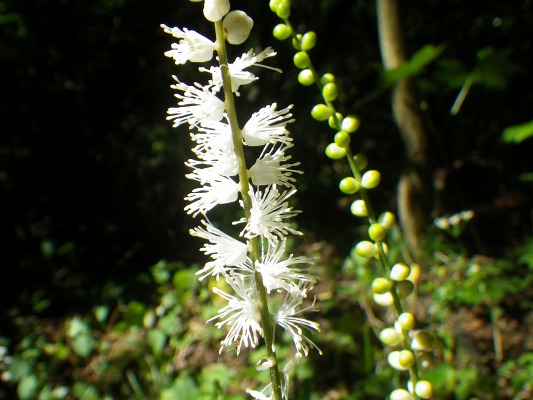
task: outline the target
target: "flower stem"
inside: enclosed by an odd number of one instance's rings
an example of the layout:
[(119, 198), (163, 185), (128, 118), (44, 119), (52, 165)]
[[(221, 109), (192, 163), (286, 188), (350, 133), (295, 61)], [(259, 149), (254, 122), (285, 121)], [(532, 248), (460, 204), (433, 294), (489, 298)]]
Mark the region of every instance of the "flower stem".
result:
[[(239, 165), (239, 177), (240, 191), (243, 201), (245, 217), (248, 221), (251, 217), (252, 201), (249, 192), (248, 170), (247, 171), (242, 140), (242, 132), (239, 126), (233, 93), (225, 42), (225, 34), (222, 21), (216, 21), (215, 26), (217, 51), (222, 78), (224, 95), (225, 107), (231, 129), (233, 142)], [(268, 301), (266, 291), (261, 274), (255, 271), (255, 283), (259, 301), (258, 306), (263, 330), (263, 334), (267, 355), (272, 365), (270, 368), (270, 377), (272, 385), (272, 390), (275, 400), (282, 400), (281, 387), (281, 381), (276, 354), (274, 348), (274, 340), (273, 319), (268, 307)], [(254, 265), (260, 259), (259, 245), (259, 241), (257, 237), (249, 239), (250, 247), (250, 256)]]

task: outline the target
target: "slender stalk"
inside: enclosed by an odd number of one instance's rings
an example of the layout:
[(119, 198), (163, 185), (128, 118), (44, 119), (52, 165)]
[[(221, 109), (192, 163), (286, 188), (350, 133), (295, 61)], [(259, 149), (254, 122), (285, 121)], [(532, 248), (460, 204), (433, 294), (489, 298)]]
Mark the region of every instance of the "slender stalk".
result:
[[(225, 36), (222, 21), (216, 21), (215, 26), (217, 51), (222, 78), (225, 107), (230, 125), (235, 152), (237, 156), (239, 165), (239, 178), (240, 192), (243, 200), (245, 217), (248, 221), (251, 216), (252, 202), (249, 192), (248, 170), (247, 171), (242, 140), (242, 132), (239, 127), (236, 109), (234, 100), (226, 48), (225, 43)], [(270, 377), (275, 400), (282, 400), (281, 387), (281, 379), (278, 366), (276, 354), (274, 348), (274, 338), (273, 321), (268, 306), (268, 301), (265, 288), (261, 274), (257, 271), (255, 274), (255, 282), (259, 300), (258, 305), (263, 330), (263, 334), (267, 355), (272, 364), (270, 368)], [(254, 237), (249, 240), (251, 248), (250, 251), (253, 265), (259, 260), (260, 255), (258, 238)]]

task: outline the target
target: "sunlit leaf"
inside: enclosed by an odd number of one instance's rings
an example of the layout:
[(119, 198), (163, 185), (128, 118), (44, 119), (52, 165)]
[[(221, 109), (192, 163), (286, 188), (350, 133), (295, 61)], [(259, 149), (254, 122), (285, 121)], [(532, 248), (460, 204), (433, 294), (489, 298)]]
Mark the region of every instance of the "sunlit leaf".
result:
[(533, 120), (522, 124), (510, 126), (504, 129), (501, 138), (502, 141), (508, 143), (520, 143), (525, 140), (533, 136)]

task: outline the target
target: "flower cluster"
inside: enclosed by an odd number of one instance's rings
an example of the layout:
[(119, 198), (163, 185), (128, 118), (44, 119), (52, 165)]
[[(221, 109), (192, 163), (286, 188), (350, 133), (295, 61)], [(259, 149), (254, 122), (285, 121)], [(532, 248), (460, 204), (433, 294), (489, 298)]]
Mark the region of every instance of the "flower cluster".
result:
[[(204, 0), (205, 19), (215, 23), (217, 37), (215, 42), (195, 31), (162, 25), (164, 31), (179, 40), (165, 55), (173, 59), (177, 65), (189, 62), (209, 62), (217, 52), (218, 65), (200, 66), (199, 71), (207, 74), (207, 83), (189, 85), (174, 77), (176, 83), (170, 87), (176, 90), (177, 106), (169, 108), (167, 119), (173, 121), (173, 127), (188, 125), (193, 148), (194, 157), (185, 163), (192, 170), (186, 177), (197, 182), (199, 186), (185, 197), (188, 202), (185, 211), (195, 217), (201, 215), (201, 225), (191, 230), (190, 234), (206, 241), (201, 249), (210, 259), (198, 273), (200, 280), (207, 278), (225, 279), (233, 293), (214, 288), (214, 292), (227, 300), (227, 304), (212, 319), (219, 328), (227, 327), (228, 332), (221, 344), (221, 352), (225, 347), (234, 346), (238, 355), (242, 347), (256, 347), (262, 338), (272, 337), (272, 343), (265, 343), (274, 351), (275, 327), (269, 327), (267, 323), (273, 323), (289, 336), (295, 346), (295, 358), (289, 365), (308, 354), (309, 347), (316, 347), (303, 330), (319, 330), (318, 324), (301, 317), (301, 313), (314, 307), (301, 308), (317, 278), (308, 273), (310, 261), (306, 258), (285, 254), (288, 234), (302, 235), (291, 226), (290, 219), (300, 212), (289, 205), (289, 200), (296, 192), (294, 175), (301, 173), (286, 152), (294, 145), (285, 126), (292, 121), (291, 107), (279, 108), (276, 103), (264, 107), (252, 114), (243, 127), (239, 129), (232, 95), (238, 95), (239, 88), (259, 79), (248, 69), (276, 54), (270, 47), (258, 53), (250, 50), (230, 63), (223, 63), (227, 58), (225, 43), (239, 44), (245, 41), (253, 25), (253, 20), (242, 11), (230, 11), (229, 0)], [(237, 238), (227, 234), (213, 224), (206, 215), (215, 207), (224, 204), (235, 204), (242, 207), (244, 216), (232, 223), (242, 228)], [(271, 384), (261, 392), (248, 390), (252, 396), (260, 399), (273, 397)], [(244, 155), (244, 147), (258, 148), (247, 151), (247, 155), (256, 154), (255, 160), (249, 168)], [(283, 372), (283, 396), (287, 398), (286, 367)], [(264, 369), (272, 368), (273, 360), (269, 359), (260, 366)], [(271, 296), (278, 296), (280, 300), (264, 306)], [(263, 320), (265, 306), (270, 322)], [(267, 328), (274, 331), (273, 335), (265, 334)]]

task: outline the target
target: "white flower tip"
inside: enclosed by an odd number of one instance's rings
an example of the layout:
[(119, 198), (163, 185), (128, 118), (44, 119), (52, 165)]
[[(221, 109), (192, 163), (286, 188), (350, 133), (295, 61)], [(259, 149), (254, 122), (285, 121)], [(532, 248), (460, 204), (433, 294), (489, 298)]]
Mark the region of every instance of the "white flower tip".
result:
[(223, 24), (224, 30), (226, 34), (226, 38), (229, 43), (236, 45), (243, 43), (248, 37), (253, 26), (253, 21), (245, 12), (238, 10), (228, 13), (224, 19)]
[(275, 364), (274, 360), (270, 358), (263, 358), (259, 360), (256, 366), (257, 371), (264, 371), (273, 367)]
[(229, 0), (205, 0), (203, 12), (206, 19), (212, 22), (220, 21), (230, 10), (230, 5)]

